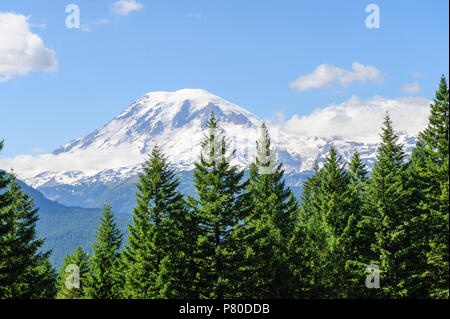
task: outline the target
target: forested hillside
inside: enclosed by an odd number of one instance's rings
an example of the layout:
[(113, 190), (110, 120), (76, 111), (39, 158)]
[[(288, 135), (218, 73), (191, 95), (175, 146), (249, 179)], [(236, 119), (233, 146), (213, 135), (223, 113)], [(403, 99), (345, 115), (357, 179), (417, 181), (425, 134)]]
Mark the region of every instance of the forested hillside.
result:
[[(39, 209), (38, 212), (39, 219), (36, 224), (36, 231), (37, 237), (46, 238), (42, 247), (43, 250), (51, 250), (50, 260), (55, 266), (60, 267), (65, 256), (69, 252), (74, 251), (77, 246), (81, 246), (88, 251), (91, 251), (90, 247), (94, 240), (95, 231), (101, 214), (101, 209), (77, 207), (68, 207), (47, 199), (42, 194), (18, 180), (18, 183), (25, 193), (33, 198), (35, 207)], [(122, 231), (126, 231), (126, 223), (131, 221), (131, 216), (128, 214), (117, 214), (118, 224)]]

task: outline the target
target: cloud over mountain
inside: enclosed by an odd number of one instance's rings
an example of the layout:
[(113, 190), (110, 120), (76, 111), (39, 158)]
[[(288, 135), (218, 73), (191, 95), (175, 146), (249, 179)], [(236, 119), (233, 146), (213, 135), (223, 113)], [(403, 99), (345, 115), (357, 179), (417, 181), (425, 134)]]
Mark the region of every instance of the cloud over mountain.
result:
[(380, 96), (375, 96), (371, 99), (363, 100), (356, 96), (354, 96), (340, 104), (332, 104), (324, 108), (319, 108), (310, 114), (302, 117), (295, 115), (287, 121), (281, 124), (284, 129), (293, 134), (300, 135), (328, 137), (339, 136), (350, 136), (354, 137), (363, 136), (377, 136), (380, 131), (384, 114), (389, 112), (393, 121), (395, 130), (405, 132), (412, 135), (416, 135), (421, 130), (425, 128), (428, 120), (427, 116), (428, 114), (430, 101), (422, 97), (402, 97), (394, 99), (385, 98)]

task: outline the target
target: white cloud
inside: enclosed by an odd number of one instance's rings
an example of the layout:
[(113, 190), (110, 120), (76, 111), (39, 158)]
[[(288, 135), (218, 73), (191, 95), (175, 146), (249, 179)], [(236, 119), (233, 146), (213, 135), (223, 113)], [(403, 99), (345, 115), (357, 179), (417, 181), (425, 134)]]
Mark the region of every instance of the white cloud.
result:
[(413, 72), (413, 77), (416, 78), (422, 78), (426, 76), (422, 73), (418, 72)]
[(17, 75), (21, 76), (25, 75), (31, 71), (36, 70), (55, 71), (57, 67), (57, 62), (54, 51), (45, 47), (43, 41), (38, 35), (31, 32), (27, 17), (23, 15), (9, 12), (4, 13), (0, 11), (0, 82), (4, 82)]
[(402, 86), (401, 90), (406, 93), (411, 94), (416, 94), (421, 92), (423, 90), (418, 82), (411, 82), (413, 83), (408, 83)]
[(143, 9), (143, 5), (140, 3), (134, 0), (120, 0), (115, 2), (111, 5), (111, 9), (112, 13), (117, 15), (124, 16), (128, 15), (132, 12), (135, 11), (139, 11)]
[(296, 115), (284, 123), (280, 124), (280, 129), (285, 130), (292, 134), (308, 136), (331, 137), (335, 136), (350, 137), (378, 136), (382, 124), (383, 118), (387, 110), (390, 114), (395, 130), (404, 132), (414, 135), (425, 128), (427, 124), (430, 101), (422, 97), (402, 97), (394, 99), (390, 99), (378, 96), (366, 100), (362, 100), (356, 96), (352, 96), (349, 100), (337, 105), (333, 104), (324, 108), (317, 109), (309, 115), (300, 117)]
[(371, 81), (381, 83), (383, 82), (383, 74), (375, 67), (368, 65), (363, 65), (357, 62), (352, 62), (352, 70), (347, 70), (328, 64), (320, 64), (312, 73), (301, 76), (290, 84), (290, 87), (298, 91), (304, 91), (312, 89), (329, 87), (332, 83), (338, 83), (345, 87), (352, 82), (362, 82)]
[(13, 158), (0, 158), (0, 168), (4, 170), (10, 170), (12, 167), (21, 179), (25, 179), (33, 177), (45, 171), (57, 172), (72, 171), (82, 171), (92, 175), (106, 168), (117, 168), (134, 165), (141, 163), (145, 160), (146, 155), (141, 154), (139, 149), (137, 149), (131, 145), (126, 145), (121, 148), (111, 148), (103, 150), (94, 149), (94, 150), (89, 149), (82, 152), (70, 153), (62, 153), (57, 155), (51, 154), (18, 155)]

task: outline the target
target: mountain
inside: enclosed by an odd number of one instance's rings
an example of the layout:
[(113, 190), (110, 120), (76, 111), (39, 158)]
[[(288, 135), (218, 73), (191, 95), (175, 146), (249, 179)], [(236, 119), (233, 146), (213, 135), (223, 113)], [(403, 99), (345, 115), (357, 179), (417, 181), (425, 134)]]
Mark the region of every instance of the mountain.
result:
[[(205, 124), (211, 112), (215, 113), (232, 146), (237, 149), (236, 156), (231, 163), (245, 169), (251, 163), (255, 149), (255, 144), (262, 120), (248, 111), (209, 92), (198, 89), (185, 89), (173, 92), (151, 92), (141, 97), (108, 123), (85, 137), (76, 139), (62, 146), (46, 157), (47, 166), (39, 165), (37, 170), (27, 176), (20, 176), (26, 183), (42, 192), (46, 197), (67, 205), (78, 205), (86, 207), (100, 207), (106, 198), (118, 212), (130, 213), (134, 202), (136, 176), (155, 142), (160, 146), (182, 178), (182, 187), (185, 193), (193, 193), (192, 185), (186, 182), (192, 180), (192, 170), (200, 152), (200, 142), (204, 133)], [(296, 136), (283, 129), (281, 125), (272, 125), (268, 123), (273, 143), (278, 148), (278, 159), (285, 165), (287, 183), (298, 193), (305, 178), (310, 175), (315, 161), (322, 162), (331, 146), (335, 147), (340, 155), (347, 161), (355, 150), (359, 151), (362, 158), (370, 167), (375, 160), (378, 136), (350, 137), (335, 136), (331, 138), (316, 136)], [(408, 153), (415, 144), (415, 137), (402, 133), (400, 139)]]
[[(38, 213), (39, 219), (36, 227), (37, 237), (46, 238), (42, 249), (43, 251), (52, 250), (50, 258), (54, 265), (58, 267), (61, 265), (65, 255), (74, 251), (77, 246), (82, 246), (84, 250), (90, 252), (96, 229), (100, 221), (101, 209), (76, 207), (68, 207), (45, 198), (43, 194), (20, 181), (18, 181), (24, 192), (33, 198), (35, 207), (39, 208)], [(131, 216), (128, 214), (116, 214), (116, 218), (118, 225), (125, 234), (127, 232), (126, 222), (131, 222)]]

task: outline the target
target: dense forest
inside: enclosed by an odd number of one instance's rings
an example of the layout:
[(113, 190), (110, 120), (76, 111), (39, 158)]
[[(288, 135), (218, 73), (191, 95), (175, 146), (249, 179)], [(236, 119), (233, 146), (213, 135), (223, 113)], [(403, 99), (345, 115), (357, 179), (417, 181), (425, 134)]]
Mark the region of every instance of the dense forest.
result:
[(428, 126), (418, 135), (416, 147), (410, 155), (405, 153), (389, 115), (385, 115), (375, 164), (370, 173), (356, 151), (347, 164), (332, 147), (324, 163), (316, 163), (314, 174), (304, 183), (301, 198), (297, 199), (285, 184), (283, 165), (277, 162), (267, 126), (262, 125), (255, 159), (249, 170), (248, 178), (229, 162), (236, 152), (230, 147), (215, 116), (211, 114), (194, 174), (195, 196), (184, 196), (179, 190), (179, 180), (163, 153), (156, 145), (145, 163), (137, 185), (136, 204), (126, 240), (116, 222), (112, 207), (105, 203), (90, 255), (80, 247), (66, 257), (59, 272), (49, 261), (49, 252), (42, 252), (43, 239), (37, 238), (35, 229), (38, 213), (31, 198), (22, 190), (13, 174), (0, 171), (0, 298), (88, 298), (103, 299), (126, 298), (146, 299), (165, 298), (449, 298), (449, 94), (447, 82), (443, 75), (430, 109)]

